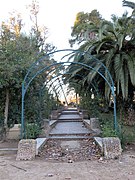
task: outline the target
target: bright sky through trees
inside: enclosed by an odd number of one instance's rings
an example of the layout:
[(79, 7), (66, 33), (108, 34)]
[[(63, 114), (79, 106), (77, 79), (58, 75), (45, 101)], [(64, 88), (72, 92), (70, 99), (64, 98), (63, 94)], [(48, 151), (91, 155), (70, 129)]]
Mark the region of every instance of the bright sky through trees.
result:
[[(69, 48), (68, 40), (70, 37), (71, 29), (71, 25), (72, 27), (77, 13), (81, 11), (87, 12), (91, 12), (93, 9), (97, 9), (100, 13), (102, 17), (108, 20), (111, 18), (111, 14), (115, 14), (119, 16), (126, 10), (129, 11), (129, 8), (122, 7), (122, 0), (36, 0), (39, 2), (40, 10), (38, 20), (40, 24), (40, 25), (44, 25), (48, 28), (49, 32), (49, 36), (48, 41), (51, 42), (59, 49)], [(21, 1), (15, 0), (4, 0), (1, 5), (0, 8), (0, 21), (8, 19), (9, 15), (9, 12), (13, 12), (13, 10), (16, 10), (21, 13), (25, 23), (26, 27), (28, 27), (29, 23), (29, 13), (27, 9), (26, 10), (26, 5), (27, 5), (31, 4), (32, 0), (19, 0)], [(135, 2), (135, 0), (131, 1)]]
[[(66, 49), (70, 48), (68, 41), (70, 38), (71, 31), (71, 27), (73, 26), (76, 16), (77, 13), (82, 11), (90, 13), (92, 10), (97, 9), (104, 19), (110, 20), (111, 19), (111, 15), (114, 14), (118, 16), (121, 16), (126, 10), (131, 12), (130, 8), (124, 7), (122, 7), (122, 0), (37, 0), (39, 3), (40, 8), (39, 12), (38, 21), (39, 25), (43, 25), (47, 27), (49, 32), (48, 36), (49, 36), (48, 40), (47, 41), (51, 43), (57, 47), (57, 49)], [(11, 12), (12, 13), (15, 9), (19, 14), (20, 12), (23, 20), (23, 23), (25, 23), (25, 29), (26, 33), (28, 31), (31, 24), (29, 14), (30, 16), (29, 10), (25, 7), (32, 3), (32, 0), (1, 0), (0, 13), (0, 22), (3, 20), (8, 20), (10, 16), (9, 12)], [(59, 61), (62, 56), (56, 55), (56, 59), (55, 60)], [(135, 2), (135, 0), (129, 0), (134, 2)]]

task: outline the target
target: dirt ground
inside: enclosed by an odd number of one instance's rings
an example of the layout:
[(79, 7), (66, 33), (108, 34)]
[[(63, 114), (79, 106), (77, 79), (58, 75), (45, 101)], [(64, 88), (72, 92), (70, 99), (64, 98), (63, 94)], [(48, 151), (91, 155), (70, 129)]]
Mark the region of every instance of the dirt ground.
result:
[[(0, 179), (3, 180), (58, 180), (135, 180), (135, 145), (129, 145), (123, 152), (121, 157), (119, 159), (113, 160), (101, 160), (103, 159), (96, 160), (92, 160), (76, 162), (71, 163), (59, 162), (47, 162), (43, 159), (36, 158), (35, 160), (31, 161), (16, 161), (16, 154), (5, 155), (1, 155), (0, 158)], [(17, 142), (11, 142), (7, 142), (6, 146), (11, 146), (11, 143), (16, 147)], [(4, 147), (5, 145), (6, 144), (0, 143), (0, 147)]]

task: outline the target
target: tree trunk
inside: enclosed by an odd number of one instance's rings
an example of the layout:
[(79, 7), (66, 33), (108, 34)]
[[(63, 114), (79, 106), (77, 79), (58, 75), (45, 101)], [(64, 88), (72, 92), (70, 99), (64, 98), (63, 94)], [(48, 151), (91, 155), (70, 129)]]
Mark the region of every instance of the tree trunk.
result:
[(6, 140), (7, 138), (7, 134), (8, 126), (7, 121), (8, 123), (8, 117), (9, 103), (9, 89), (6, 89), (6, 97), (5, 106), (4, 119), (4, 127), (3, 140)]
[(76, 92), (76, 107), (78, 107), (78, 97)]

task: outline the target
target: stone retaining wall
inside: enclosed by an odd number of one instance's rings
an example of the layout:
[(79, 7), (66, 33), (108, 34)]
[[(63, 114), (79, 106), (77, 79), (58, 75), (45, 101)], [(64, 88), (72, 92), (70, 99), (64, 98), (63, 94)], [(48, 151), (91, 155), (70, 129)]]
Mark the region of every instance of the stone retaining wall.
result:
[(7, 134), (7, 139), (16, 139), (16, 140), (20, 139), (21, 125), (22, 124), (15, 124), (14, 127), (10, 128), (8, 133)]

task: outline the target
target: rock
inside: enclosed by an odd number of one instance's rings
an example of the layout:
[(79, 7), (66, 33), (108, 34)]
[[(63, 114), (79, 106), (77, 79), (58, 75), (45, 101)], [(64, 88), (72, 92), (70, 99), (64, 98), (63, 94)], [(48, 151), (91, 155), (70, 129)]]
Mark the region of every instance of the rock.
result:
[(51, 174), (46, 175), (49, 177), (53, 177), (55, 175)]
[(104, 160), (103, 157), (100, 157), (99, 161), (103, 161)]
[(36, 153), (36, 149), (37, 141), (32, 139), (26, 139), (28, 140), (24, 139), (26, 140), (22, 139), (24, 140), (20, 140), (18, 146), (18, 150), (16, 160), (31, 160), (35, 159)]
[(70, 159), (69, 161), (68, 159), (68, 163), (72, 163), (74, 162)]
[(103, 138), (103, 146), (104, 158), (107, 159), (114, 159), (119, 158), (120, 154), (121, 156), (122, 150), (120, 140), (118, 137), (105, 137), (107, 138)]

